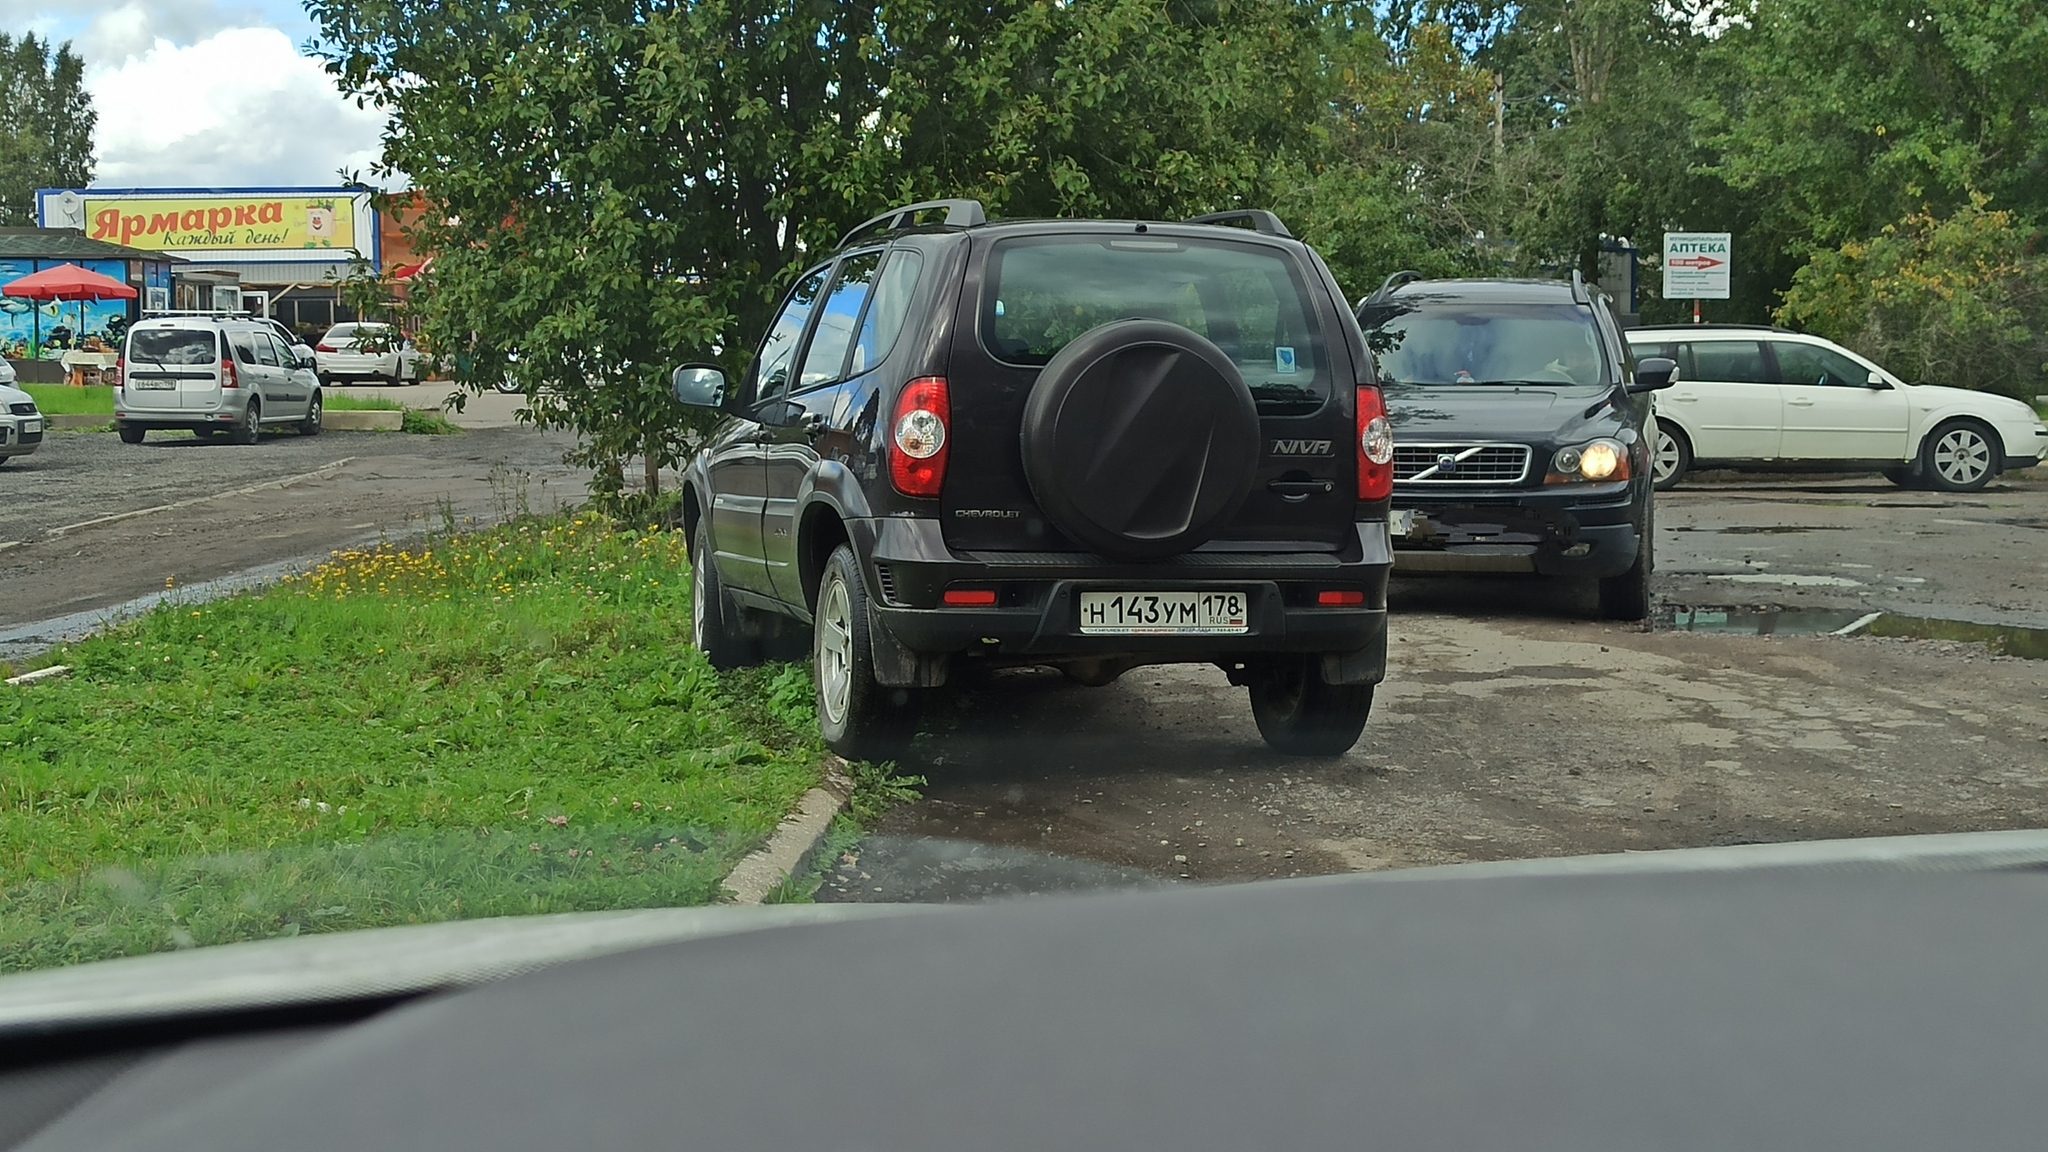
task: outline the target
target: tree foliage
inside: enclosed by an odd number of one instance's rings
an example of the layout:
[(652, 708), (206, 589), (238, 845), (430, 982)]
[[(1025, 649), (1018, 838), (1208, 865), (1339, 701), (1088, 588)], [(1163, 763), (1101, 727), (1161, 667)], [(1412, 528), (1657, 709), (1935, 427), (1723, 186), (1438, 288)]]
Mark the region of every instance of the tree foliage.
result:
[(91, 181), (94, 169), (92, 142), (97, 115), (83, 86), (83, 63), (67, 43), (55, 47), (32, 32), (18, 38), (0, 31), (0, 225), (21, 225), (35, 222), (34, 192), (41, 187), (83, 187)]
[[(605, 493), (623, 491), (626, 462), (642, 459), (650, 482), (689, 447), (698, 424), (668, 397), (665, 372), (679, 360), (710, 357), (740, 372), (780, 290), (855, 221), (909, 200), (973, 195), (995, 214), (1169, 218), (1231, 207), (1270, 206), (1325, 255), (1349, 291), (1362, 295), (1390, 271), (1598, 276), (1603, 245), (1631, 240), (1645, 252), (1646, 317), (1672, 320), (1683, 303), (1656, 301), (1654, 255), (1664, 230), (1725, 230), (1736, 234), (1735, 294), (1716, 318), (1789, 321), (1858, 334), (1935, 329), (1815, 296), (1830, 270), (1957, 227), (1981, 244), (2017, 244), (2048, 215), (2039, 76), (2048, 75), (2048, 12), (2005, 0), (891, 0), (856, 6), (817, 0), (310, 0), (322, 51), (343, 87), (390, 112), (382, 176), (411, 183), (438, 207), (419, 223), (419, 242), (439, 255), (412, 303), (424, 338), (476, 385), (519, 379), (540, 423), (574, 429)], [(1969, 197), (1976, 191), (2011, 215), (1997, 228)]]
[(2048, 260), (2038, 252), (2039, 235), (2010, 212), (1990, 209), (1987, 197), (1979, 193), (1947, 217), (1919, 210), (1868, 239), (1850, 240), (1836, 249), (1820, 252), (1796, 274), (1779, 318), (1852, 347), (1910, 379), (1995, 391), (2027, 400), (2037, 393), (2048, 362)]

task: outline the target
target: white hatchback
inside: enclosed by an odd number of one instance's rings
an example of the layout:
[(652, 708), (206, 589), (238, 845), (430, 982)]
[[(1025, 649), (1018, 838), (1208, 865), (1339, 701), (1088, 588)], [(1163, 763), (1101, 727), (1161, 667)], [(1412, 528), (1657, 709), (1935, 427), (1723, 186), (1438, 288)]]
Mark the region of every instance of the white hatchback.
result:
[(1836, 471), (1879, 471), (1900, 486), (1922, 485), (1950, 491), (1976, 491), (2001, 472), (2036, 466), (2048, 450), (2048, 425), (2025, 403), (1995, 394), (1905, 382), (1866, 358), (1821, 338), (1778, 329), (1733, 325), (1673, 325), (1635, 328), (1625, 334), (1636, 357), (1666, 357), (1679, 363), (1678, 382), (1657, 397), (1654, 475), (1658, 489), (1670, 489), (1694, 469), (1711, 467)]

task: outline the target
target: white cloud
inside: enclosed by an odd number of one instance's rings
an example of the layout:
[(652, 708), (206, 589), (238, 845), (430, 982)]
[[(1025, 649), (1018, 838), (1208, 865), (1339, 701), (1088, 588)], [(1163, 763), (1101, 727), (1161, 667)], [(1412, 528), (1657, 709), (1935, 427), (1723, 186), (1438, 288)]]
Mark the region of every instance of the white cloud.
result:
[(119, 187), (301, 185), (332, 184), (339, 169), (367, 173), (378, 152), (383, 115), (340, 95), (318, 61), (299, 55), (291, 40), (277, 27), (243, 27), (220, 30), (192, 44), (180, 44), (159, 31), (155, 13), (131, 4), (100, 13), (88, 34), (108, 50), (98, 59), (118, 62), (88, 65), (87, 81), (98, 115), (98, 185)]

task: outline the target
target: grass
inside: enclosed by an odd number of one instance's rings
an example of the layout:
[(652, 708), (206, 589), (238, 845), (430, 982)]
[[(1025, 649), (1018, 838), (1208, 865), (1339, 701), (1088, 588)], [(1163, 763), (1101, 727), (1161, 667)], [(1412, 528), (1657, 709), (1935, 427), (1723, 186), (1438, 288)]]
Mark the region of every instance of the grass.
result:
[(111, 417), (114, 410), (114, 389), (102, 386), (74, 386), (67, 384), (17, 384), (32, 397), (41, 411), (47, 415), (106, 415)]
[(821, 761), (805, 669), (778, 665), (721, 678), (687, 642), (689, 609), (684, 541), (676, 534), (617, 530), (590, 516), (529, 521), (408, 551), (388, 547), (348, 553), (269, 591), (204, 604), (169, 606), (49, 657), (75, 668), (73, 679), (0, 691), (0, 971), (36, 968), (201, 944), (464, 917), (706, 903), (719, 898), (721, 879), (818, 779)]
[(409, 434), (430, 435), (446, 435), (459, 433), (461, 429), (450, 421), (445, 414), (437, 410), (407, 409), (402, 419), (402, 431)]
[(359, 397), (343, 395), (330, 392), (323, 392), (322, 396), (323, 408), (332, 411), (404, 411), (404, 406), (398, 401), (380, 397)]

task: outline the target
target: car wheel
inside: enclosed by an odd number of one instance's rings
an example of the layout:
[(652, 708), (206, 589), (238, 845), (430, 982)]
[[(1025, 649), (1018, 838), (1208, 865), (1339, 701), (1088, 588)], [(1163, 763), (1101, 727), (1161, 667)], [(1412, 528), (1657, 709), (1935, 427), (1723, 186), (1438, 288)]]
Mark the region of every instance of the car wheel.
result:
[(1909, 467), (1883, 468), (1882, 475), (1896, 486), (1907, 489), (1913, 489), (1923, 487), (1921, 479), (1914, 468)]
[(1651, 581), (1654, 570), (1654, 503), (1646, 510), (1636, 559), (1627, 571), (1617, 576), (1600, 579), (1598, 583), (1599, 614), (1602, 618), (1617, 621), (1639, 621), (1648, 618), (1652, 600)]
[(1934, 489), (1953, 492), (1974, 492), (1982, 489), (1995, 472), (1994, 446), (1997, 442), (1995, 433), (1973, 421), (1957, 420), (1939, 426), (1923, 441), (1922, 474)]
[(195, 438), (202, 441), (211, 441), (216, 435), (219, 429), (209, 426), (200, 426), (192, 429)]
[(118, 434), (121, 441), (127, 444), (139, 444), (143, 442), (145, 435), (145, 429), (124, 425), (118, 427)]
[(317, 390), (311, 395), (307, 414), (298, 427), (299, 433), (304, 436), (316, 436), (321, 432), (324, 405), (321, 393)]
[(1256, 672), (1248, 689), (1254, 717), (1263, 738), (1272, 749), (1292, 755), (1328, 758), (1344, 754), (1356, 743), (1368, 720), (1375, 688), (1370, 684), (1331, 685), (1322, 678), (1320, 657), (1312, 655), (1292, 655), (1275, 658)]
[(232, 433), (233, 441), (238, 444), (251, 445), (259, 443), (261, 431), (261, 404), (253, 398), (249, 400), (244, 419), (233, 426)]
[(759, 663), (757, 648), (738, 628), (738, 610), (723, 590), (711, 552), (708, 526), (699, 524), (691, 552), (692, 576), (692, 642), (716, 669), (727, 670)]
[(505, 394), (521, 394), (522, 388), (518, 383), (510, 378), (506, 378), (497, 382), (494, 387), (497, 392)]
[(1682, 481), (1692, 466), (1693, 452), (1684, 432), (1659, 422), (1652, 457), (1653, 487), (1660, 491), (1671, 489)]
[(914, 690), (881, 685), (874, 676), (868, 615), (870, 602), (851, 547), (841, 544), (828, 559), (819, 586), (813, 624), (813, 658), (817, 713), (823, 738), (834, 751), (849, 759), (886, 760), (901, 756), (915, 732), (918, 698)]

